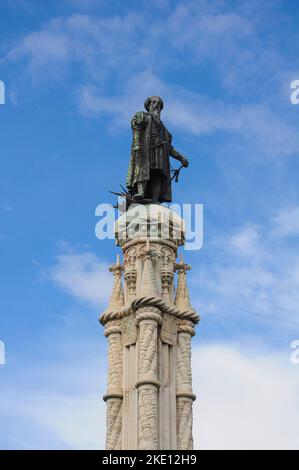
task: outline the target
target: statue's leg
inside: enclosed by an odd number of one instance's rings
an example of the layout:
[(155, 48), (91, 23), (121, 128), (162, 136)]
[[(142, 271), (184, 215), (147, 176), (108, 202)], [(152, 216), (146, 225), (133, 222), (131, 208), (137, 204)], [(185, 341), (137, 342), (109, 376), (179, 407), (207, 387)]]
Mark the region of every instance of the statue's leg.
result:
[(151, 172), (150, 191), (150, 198), (152, 199), (153, 203), (158, 203), (160, 198), (161, 192), (162, 183), (163, 175), (161, 171), (153, 171)]

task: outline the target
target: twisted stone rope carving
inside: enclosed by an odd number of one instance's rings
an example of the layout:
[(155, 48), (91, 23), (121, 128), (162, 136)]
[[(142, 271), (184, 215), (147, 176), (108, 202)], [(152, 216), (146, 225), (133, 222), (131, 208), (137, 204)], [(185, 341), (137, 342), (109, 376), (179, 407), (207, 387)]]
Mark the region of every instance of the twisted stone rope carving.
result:
[(191, 336), (188, 334), (182, 335), (184, 334), (178, 334), (177, 355), (177, 385), (179, 389), (183, 389), (192, 392), (192, 385), (191, 362)]
[(153, 388), (145, 388), (139, 391), (139, 420), (138, 424), (139, 428), (138, 445), (138, 449), (150, 450), (158, 448), (158, 404), (157, 391)]
[(165, 301), (158, 297), (150, 297), (148, 296), (135, 299), (127, 306), (114, 309), (107, 309), (100, 318), (100, 322), (104, 325), (109, 321), (122, 318), (139, 309), (145, 306), (152, 306), (158, 308), (162, 313), (166, 313), (174, 316), (178, 318), (191, 320), (194, 323), (198, 323), (200, 318), (196, 311), (192, 309), (184, 310), (184, 311), (179, 309), (175, 306), (169, 305)]
[(147, 325), (143, 330), (143, 334), (139, 345), (140, 349), (140, 378), (142, 379), (149, 375), (155, 377), (157, 372), (157, 328), (155, 324)]
[(177, 441), (178, 449), (184, 449), (188, 450), (193, 448), (192, 427), (193, 423), (192, 404), (196, 397), (192, 392), (191, 354), (191, 338), (194, 333), (192, 323), (188, 321), (181, 321), (178, 328), (177, 351), (177, 389), (176, 393), (177, 399)]
[(114, 399), (107, 402), (107, 423), (106, 427), (107, 431), (106, 438), (106, 450), (121, 450), (121, 440), (122, 418), (122, 399)]
[(156, 308), (152, 307), (146, 307), (138, 310), (136, 318), (140, 328), (139, 351), (139, 368), (138, 381), (136, 385), (138, 389), (138, 449), (156, 449), (158, 445), (158, 389), (160, 385), (157, 379), (157, 369), (158, 365), (157, 348), (157, 326), (161, 317)]
[(122, 413), (122, 398), (123, 394), (122, 389), (122, 352), (120, 321), (112, 321), (107, 325), (105, 334), (108, 338), (109, 345), (108, 356), (108, 381), (107, 392), (104, 398), (107, 404), (106, 415), (107, 430), (106, 439), (106, 449), (121, 449)]
[(194, 327), (192, 326), (179, 324), (178, 328), (178, 332), (181, 333), (188, 333), (191, 337), (195, 335)]
[(110, 334), (108, 338), (109, 342), (108, 363), (109, 363), (108, 378), (108, 390), (114, 387), (121, 390), (122, 365), (122, 359), (121, 342), (120, 335), (116, 334)]
[(193, 420), (192, 411), (192, 399), (188, 398), (183, 398), (183, 397), (177, 400), (177, 442), (179, 450), (193, 450), (192, 424), (192, 418)]

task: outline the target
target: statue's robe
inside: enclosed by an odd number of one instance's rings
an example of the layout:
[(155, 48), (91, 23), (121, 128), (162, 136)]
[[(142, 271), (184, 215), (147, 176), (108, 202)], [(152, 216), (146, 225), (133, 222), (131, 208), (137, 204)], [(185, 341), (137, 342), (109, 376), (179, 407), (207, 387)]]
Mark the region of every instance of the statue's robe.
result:
[[(152, 170), (160, 171), (162, 175), (162, 190), (160, 195), (159, 202), (172, 202), (171, 180), (169, 155), (180, 161), (182, 157), (171, 145), (172, 137), (168, 130), (161, 121), (157, 122), (148, 112), (137, 112), (134, 116), (131, 122), (133, 133), (133, 138), (131, 150), (131, 155), (128, 173), (126, 183), (128, 189), (131, 194), (136, 194), (138, 191), (137, 186), (138, 182), (145, 182), (150, 185), (151, 175)], [(139, 153), (136, 149), (140, 149)]]

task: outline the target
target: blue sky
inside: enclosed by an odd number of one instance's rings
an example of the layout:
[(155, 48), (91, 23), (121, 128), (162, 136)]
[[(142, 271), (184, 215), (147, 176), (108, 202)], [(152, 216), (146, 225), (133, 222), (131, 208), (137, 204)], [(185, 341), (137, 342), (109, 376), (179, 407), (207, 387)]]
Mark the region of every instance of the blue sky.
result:
[(131, 136), (130, 119), (150, 94), (160, 94), (166, 103), (162, 118), (173, 134), (175, 147), (188, 156), (191, 164), (174, 190), (175, 202), (204, 203), (204, 244), (202, 250), (186, 252), (186, 259), (194, 267), (189, 276), (192, 302), (203, 318), (194, 341), (194, 389), (201, 399), (195, 414), (195, 445), (202, 448), (271, 447), (299, 448), (298, 426), (299, 414), (299, 366), (290, 365), (290, 342), (299, 337), (299, 264), (298, 249), (299, 223), (298, 157), (299, 139), (299, 108), (290, 103), (290, 82), (299, 78), (298, 8), (293, 1), (198, 1), (194, 2), (70, 0), (54, 1), (0, 0), (0, 79), (6, 84), (6, 104), (0, 106), (1, 136), (0, 215), (0, 238), (1, 254), (0, 339), (6, 344), (6, 365), (0, 368), (0, 448), (103, 448), (104, 406), (100, 401), (105, 387), (105, 343), (97, 317), (106, 305), (112, 278), (107, 270), (117, 251), (112, 240), (98, 241), (94, 235), (96, 206), (102, 202), (114, 202), (108, 192), (125, 182)]

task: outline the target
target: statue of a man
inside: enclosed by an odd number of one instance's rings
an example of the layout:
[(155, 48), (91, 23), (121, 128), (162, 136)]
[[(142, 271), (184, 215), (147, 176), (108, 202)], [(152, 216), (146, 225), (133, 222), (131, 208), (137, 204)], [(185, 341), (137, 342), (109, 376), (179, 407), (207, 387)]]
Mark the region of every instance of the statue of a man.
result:
[(133, 133), (130, 164), (126, 182), (128, 191), (136, 200), (149, 199), (154, 203), (161, 202), (172, 202), (171, 183), (171, 177), (169, 155), (181, 162), (185, 168), (189, 165), (188, 159), (175, 150), (172, 144), (172, 137), (170, 133), (164, 125), (160, 118), (161, 111), (163, 108), (163, 102), (161, 98), (157, 96), (150, 96), (145, 102), (144, 106), (147, 112), (140, 111), (135, 114), (131, 122)]

